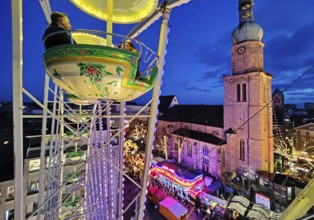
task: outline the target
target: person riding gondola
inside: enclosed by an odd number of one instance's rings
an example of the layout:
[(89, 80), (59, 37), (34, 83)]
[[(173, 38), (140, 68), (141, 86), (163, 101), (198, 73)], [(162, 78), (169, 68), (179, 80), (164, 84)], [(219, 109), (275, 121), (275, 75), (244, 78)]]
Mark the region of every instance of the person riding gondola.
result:
[(64, 31), (68, 31), (71, 30), (71, 25), (67, 15), (65, 13), (57, 12), (53, 12), (50, 17), (52, 22), (46, 29), (43, 36), (44, 43), (45, 49), (64, 44), (67, 44), (76, 43), (75, 40), (71, 39), (71, 37), (69, 33), (65, 32), (54, 34), (50, 36), (47, 39), (46, 37), (54, 32)]
[[(126, 41), (125, 46), (125, 50), (126, 50), (130, 51), (139, 55), (138, 65), (136, 74), (135, 79), (141, 79), (141, 74), (139, 70), (139, 66), (140, 66), (141, 59), (139, 51), (137, 51), (134, 45), (131, 41)], [(123, 44), (122, 42), (119, 46), (119, 48), (123, 48)]]

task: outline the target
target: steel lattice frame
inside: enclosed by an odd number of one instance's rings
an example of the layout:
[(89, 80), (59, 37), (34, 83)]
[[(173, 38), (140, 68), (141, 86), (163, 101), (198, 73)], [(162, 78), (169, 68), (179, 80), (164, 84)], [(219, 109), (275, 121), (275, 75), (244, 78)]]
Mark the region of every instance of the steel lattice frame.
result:
[[(65, 112), (72, 112), (74, 116), (76, 112), (63, 101), (63, 91), (55, 87), (54, 91), (49, 88), (49, 79), (46, 75), (44, 100), (43, 104), (23, 88), (22, 81), (22, 35), (22, 0), (12, 2), (13, 33), (13, 84), (15, 85), (13, 94), (15, 138), (14, 148), (15, 156), (15, 218), (24, 219), (24, 209), (25, 203), (23, 197), (23, 170), (22, 133), (22, 114), (23, 92), (43, 109), (43, 116), (42, 137), (46, 135), (46, 123), (48, 118), (52, 119), (52, 131), (49, 149), (49, 159), (47, 163), (45, 156), (47, 148), (43, 138), (41, 154), (41, 164), (38, 199), (38, 208), (28, 219), (37, 214), (37, 219), (43, 219), (44, 215), (48, 219), (59, 219), (68, 215), (66, 219), (122, 219), (122, 214), (135, 202), (139, 203), (135, 212), (137, 219), (143, 219), (146, 190), (150, 165), (151, 153), (154, 137), (156, 119), (164, 61), (168, 31), (168, 22), (171, 8), (164, 7), (159, 9), (159, 14), (163, 16), (161, 27), (158, 50), (159, 63), (158, 68), (158, 76), (153, 91), (151, 100), (135, 115), (129, 116), (130, 122), (140, 115), (142, 110), (150, 104), (150, 113), (145, 117), (149, 118), (147, 140), (145, 152), (143, 177), (140, 185), (133, 180), (123, 172), (123, 153), (124, 139), (123, 135), (125, 124), (124, 103), (120, 103), (120, 120), (118, 132), (113, 134), (107, 129), (107, 136), (103, 135), (103, 131), (99, 133), (99, 128), (103, 127), (104, 121), (99, 119), (106, 118), (108, 125), (111, 118), (115, 118), (110, 114), (110, 102), (106, 102), (104, 106), (101, 100), (94, 105), (93, 111), (87, 122), (80, 123), (78, 127), (72, 127), (66, 120)], [(85, 144), (88, 150), (84, 161), (72, 171), (69, 177), (66, 168), (68, 161), (65, 153), (72, 146), (75, 138), (82, 141), (81, 145), (74, 144), (76, 150)], [(123, 177), (128, 178), (140, 191), (123, 211)], [(47, 21), (51, 12), (49, 0), (40, 0)], [(54, 93), (53, 110), (48, 109), (48, 92)], [(189, 2), (189, 0), (172, 0), (171, 5), (175, 7), (183, 3)], [(74, 138), (67, 138), (64, 134), (64, 128), (71, 132)], [(119, 138), (119, 144), (114, 146), (109, 144), (115, 138)], [(83, 136), (84, 131), (89, 131), (89, 138)], [(136, 34), (141, 33), (136, 30)]]

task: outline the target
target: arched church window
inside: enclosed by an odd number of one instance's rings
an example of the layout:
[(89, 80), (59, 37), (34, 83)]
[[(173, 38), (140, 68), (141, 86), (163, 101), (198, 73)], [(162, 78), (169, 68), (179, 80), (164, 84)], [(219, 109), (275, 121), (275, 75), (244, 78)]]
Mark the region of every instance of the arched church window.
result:
[(240, 142), (240, 160), (245, 161), (245, 144), (243, 139), (241, 139)]
[(237, 102), (240, 102), (241, 100), (241, 85), (239, 84), (237, 84), (237, 94), (236, 92), (237, 96)]
[(247, 90), (246, 83), (243, 83), (242, 86), (242, 101), (245, 102), (247, 101)]
[(201, 149), (203, 149), (203, 153), (202, 164), (202, 170), (205, 172), (209, 172), (209, 159), (208, 157), (209, 153), (209, 149), (206, 145)]
[(187, 155), (188, 157), (192, 157), (192, 147), (190, 141), (187, 145)]
[(203, 165), (209, 165), (209, 159), (207, 158), (203, 158), (202, 161)]
[(208, 156), (209, 152), (209, 150), (207, 146), (203, 146), (203, 154), (204, 156)]

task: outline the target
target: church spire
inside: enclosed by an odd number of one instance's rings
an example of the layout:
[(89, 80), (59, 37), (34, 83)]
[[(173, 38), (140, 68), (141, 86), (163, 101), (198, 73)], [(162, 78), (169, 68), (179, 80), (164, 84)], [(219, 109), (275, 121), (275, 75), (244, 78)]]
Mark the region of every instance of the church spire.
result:
[(232, 34), (232, 41), (233, 45), (234, 45), (247, 41), (261, 41), (263, 34), (263, 30), (260, 26), (259, 24), (254, 21), (253, 12), (253, 4), (254, 6), (253, 0), (238, 0), (239, 20), (239, 24)]
[(232, 34), (232, 44), (233, 42), (232, 55), (233, 63), (232, 70), (233, 74), (239, 74), (248, 73), (254, 71), (263, 71), (263, 48), (264, 44), (262, 43), (263, 31), (259, 24), (254, 21), (253, 16), (253, 0), (238, 0), (238, 6), (240, 22)]
[(253, 11), (253, 7), (254, 3), (253, 0), (240, 0), (238, 1), (239, 7), (238, 6), (239, 12), (239, 20), (240, 24), (248, 21), (252, 21), (254, 20)]

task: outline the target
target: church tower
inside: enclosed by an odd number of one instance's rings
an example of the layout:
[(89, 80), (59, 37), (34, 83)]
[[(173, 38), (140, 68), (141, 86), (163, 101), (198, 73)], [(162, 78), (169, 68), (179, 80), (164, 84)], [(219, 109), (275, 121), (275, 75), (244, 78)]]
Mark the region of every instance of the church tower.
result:
[(259, 24), (254, 22), (253, 13), (253, 0), (239, 0), (239, 24), (232, 34), (232, 75), (224, 76), (224, 128), (226, 132), (227, 140), (227, 144), (224, 150), (226, 163), (225, 164), (224, 171), (238, 172), (242, 173), (247, 172), (253, 173), (258, 170), (273, 172), (273, 158), (274, 154), (273, 149), (272, 126), (272, 111), (271, 84), (272, 76), (264, 71), (264, 62), (263, 49), (264, 45), (262, 41), (263, 31)]

